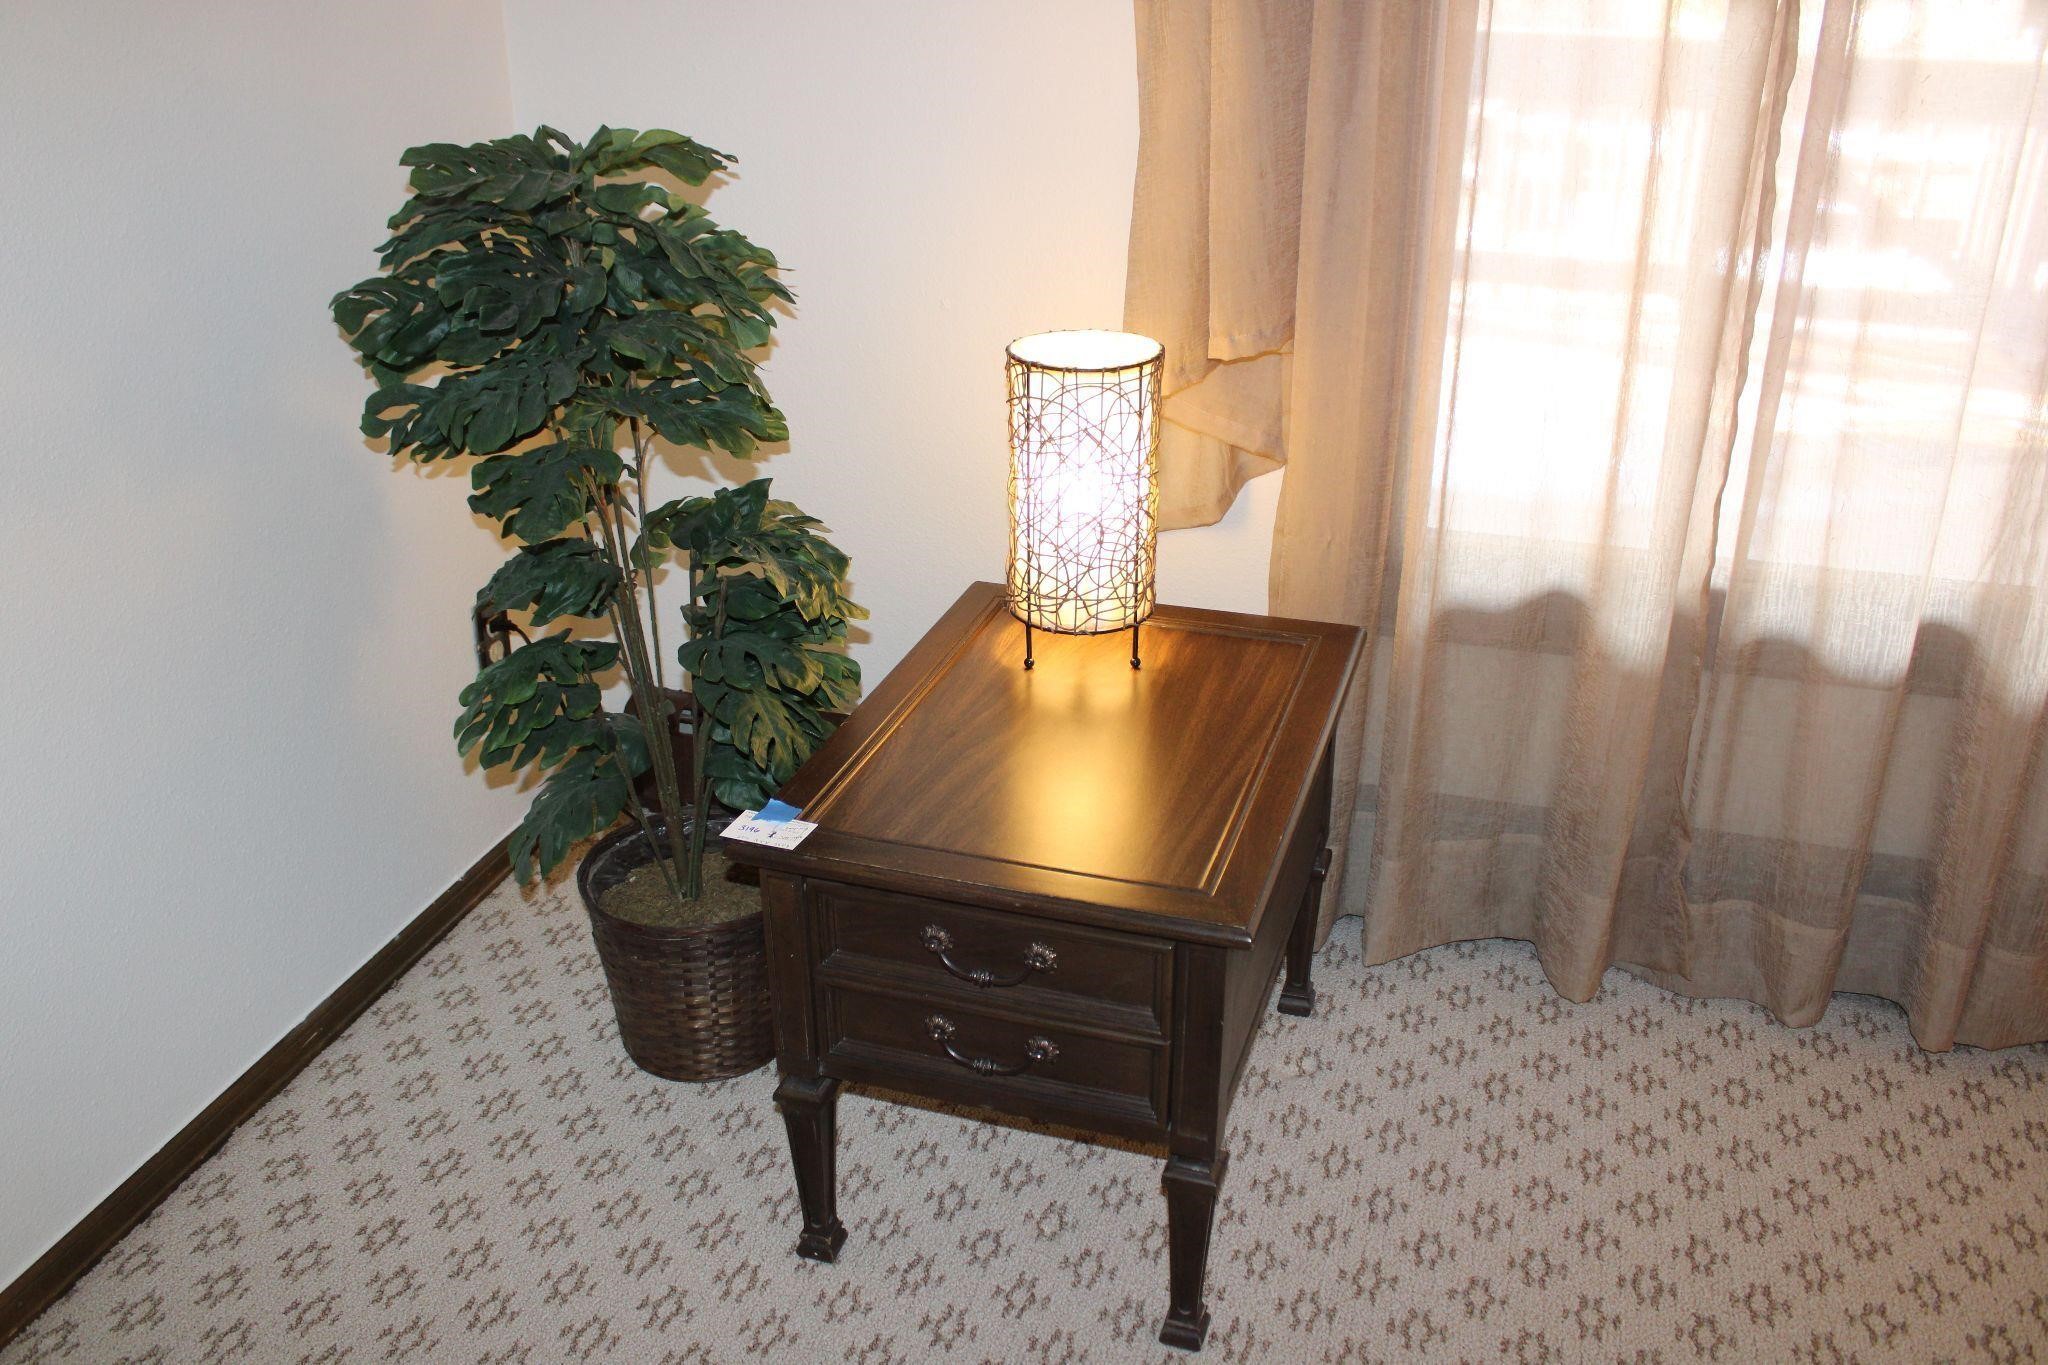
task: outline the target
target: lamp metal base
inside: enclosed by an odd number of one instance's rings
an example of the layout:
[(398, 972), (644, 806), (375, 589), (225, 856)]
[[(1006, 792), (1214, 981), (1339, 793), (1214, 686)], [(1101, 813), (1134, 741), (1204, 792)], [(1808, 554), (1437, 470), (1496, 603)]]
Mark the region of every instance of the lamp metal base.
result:
[[(1020, 622), (1023, 626), (1025, 645), (1023, 667), (1024, 671), (1032, 671), (1035, 666), (1033, 647), (1033, 628), (1029, 621), (1020, 617)], [(1141, 623), (1134, 623), (1131, 629), (1131, 648), (1130, 665), (1133, 670), (1142, 669), (1140, 630)]]

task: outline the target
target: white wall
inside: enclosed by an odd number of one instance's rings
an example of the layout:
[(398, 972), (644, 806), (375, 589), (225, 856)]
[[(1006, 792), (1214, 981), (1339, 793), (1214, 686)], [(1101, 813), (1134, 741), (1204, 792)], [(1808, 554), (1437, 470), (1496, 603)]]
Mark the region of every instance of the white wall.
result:
[[(871, 683), (896, 662), (972, 579), (1000, 579), (1007, 535), (1002, 350), (1015, 336), (1044, 329), (1119, 325), (1137, 133), (1133, 18), (1129, 0), (1035, 0), (1027, 5), (938, 0), (799, 0), (752, 8), (694, 0), (607, 4), (605, 23), (565, 22), (560, 2), (508, 0), (506, 14), (516, 120), (524, 128), (544, 121), (580, 138), (601, 125), (674, 128), (741, 158), (734, 177), (707, 200), (713, 215), (779, 254), (798, 299), (764, 374), (793, 434), (787, 451), (761, 463), (781, 494), (826, 520), (853, 560), (855, 593), (874, 614), (855, 650)], [(1169, 602), (1262, 612), (1277, 477), (1258, 480), (1222, 525), (1162, 537), (1160, 595)]]
[(0, 335), (6, 516), (0, 532), (0, 925), (0, 1285), (9, 1281), (427, 904), (516, 821), (520, 801), (465, 772), (448, 739), (456, 692), (474, 670), (466, 640), (467, 600), (501, 554), (463, 507), (464, 481), (395, 471), (354, 433), (366, 382), (324, 311), (329, 295), (373, 270), (382, 221), (403, 195), (397, 153), (415, 141), (497, 135), (511, 119), (497, 0), (301, 5), (42, 0), (9, 5), (0, 29), (0, 243), (8, 282)]

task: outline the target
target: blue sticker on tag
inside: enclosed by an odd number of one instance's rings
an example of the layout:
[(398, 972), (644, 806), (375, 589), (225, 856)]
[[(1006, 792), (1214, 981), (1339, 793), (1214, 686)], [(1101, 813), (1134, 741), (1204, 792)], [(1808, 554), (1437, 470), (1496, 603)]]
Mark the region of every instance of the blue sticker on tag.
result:
[(763, 805), (757, 814), (759, 820), (770, 823), (779, 823), (793, 819), (801, 815), (802, 811), (778, 799), (772, 799)]

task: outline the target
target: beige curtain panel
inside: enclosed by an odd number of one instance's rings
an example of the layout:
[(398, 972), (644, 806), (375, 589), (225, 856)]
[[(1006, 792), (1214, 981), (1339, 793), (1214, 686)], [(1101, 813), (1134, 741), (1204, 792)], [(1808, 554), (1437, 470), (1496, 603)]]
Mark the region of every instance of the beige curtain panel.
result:
[(1125, 321), (1168, 346), (1161, 508), (1169, 526), (1215, 521), (1246, 480), (1285, 467), (1270, 572), (1273, 611), (1370, 625), (1374, 650), (1341, 734), (1340, 889), (1328, 912), (1361, 916), (1370, 961), (1479, 936), (1530, 939), (1560, 993), (1588, 999), (1613, 964), (1690, 995), (1747, 997), (1794, 1025), (1816, 1021), (1835, 990), (1898, 1000), (1924, 1047), (2048, 1040), (2048, 405), (2048, 14), (2029, 0), (1673, 0), (1422, 0), (1396, 5), (1337, 0), (1137, 0), (1142, 126)]

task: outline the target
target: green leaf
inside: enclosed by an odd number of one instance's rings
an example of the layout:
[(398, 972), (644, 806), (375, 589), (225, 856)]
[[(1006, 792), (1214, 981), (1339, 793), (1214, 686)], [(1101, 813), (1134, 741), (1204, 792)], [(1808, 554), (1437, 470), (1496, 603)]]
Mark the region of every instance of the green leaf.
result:
[(674, 131), (656, 129), (637, 133), (633, 130), (604, 128), (592, 138), (581, 159), (581, 164), (597, 175), (611, 175), (654, 164), (692, 185), (700, 183), (716, 170), (731, 163), (732, 158)]
[(410, 369), (432, 358), (434, 346), (450, 325), (446, 311), (433, 289), (412, 279), (371, 278), (335, 296), (329, 305), (334, 317), (352, 347), (365, 358), (397, 369)]
[(651, 763), (645, 729), (636, 715), (617, 713), (605, 713), (605, 718), (613, 733), (613, 739), (631, 772), (636, 778), (650, 768)]
[(486, 768), (509, 763), (519, 767), (540, 757), (608, 738), (570, 727), (536, 741), (537, 733), (564, 721), (579, 722), (598, 715), (602, 694), (593, 676), (615, 664), (620, 648), (607, 641), (572, 641), (564, 631), (524, 645), (482, 669), (459, 697), (464, 707), (453, 728), (459, 752), (475, 755)]
[(530, 610), (532, 625), (543, 626), (560, 617), (593, 617), (602, 615), (611, 603), (620, 575), (594, 544), (580, 539), (555, 539), (521, 548), (496, 572), (477, 596), (477, 610)]
[(714, 390), (699, 378), (653, 382), (630, 392), (606, 396), (607, 405), (621, 418), (634, 417), (653, 426), (663, 438), (679, 445), (722, 450), (740, 458), (751, 456), (759, 442), (785, 440), (789, 432), (781, 413), (768, 404), (763, 394), (744, 384), (730, 384)]
[(726, 615), (731, 619), (742, 622), (758, 622), (769, 618), (784, 607), (785, 599), (771, 589), (765, 580), (749, 576), (735, 576), (725, 580), (727, 587), (723, 602)]
[(484, 249), (450, 251), (435, 258), (433, 284), (438, 301), (479, 331), (508, 339), (526, 336), (560, 309), (570, 277), (567, 269), (546, 254), (525, 251), (505, 240), (494, 241)]
[(802, 650), (771, 634), (730, 628), (716, 642), (724, 661), (727, 679), (741, 675), (769, 679), (779, 687), (806, 693), (817, 685), (820, 676), (817, 665)]
[(541, 141), (523, 135), (465, 146), (442, 143), (410, 148), (400, 158), (401, 164), (414, 168), (409, 181), (417, 195), (426, 199), (459, 199), (526, 212), (549, 200), (566, 195), (582, 183), (581, 174), (558, 163), (563, 159), (551, 146), (545, 130)]
[(492, 454), (539, 431), (557, 405), (576, 389), (576, 375), (573, 366), (543, 357), (522, 363), (521, 353), (515, 353), (502, 364), (473, 376), (446, 378), (436, 389), (445, 394), (443, 426), (451, 442), (471, 454)]
[(652, 377), (695, 377), (704, 382), (739, 385), (749, 382), (756, 367), (708, 321), (674, 309), (650, 308), (638, 312), (604, 333), (604, 340), (613, 352), (636, 363)]
[(772, 766), (778, 757), (793, 768), (793, 754), (800, 741), (797, 723), (786, 702), (772, 691), (763, 689), (747, 692), (741, 696), (733, 716), (732, 725), (736, 745), (762, 766)]
[(732, 320), (731, 327), (734, 343), (743, 349), (750, 350), (766, 345), (771, 338), (774, 322), (772, 317), (737, 317)]
[(542, 680), (566, 683), (583, 681), (613, 665), (620, 648), (609, 641), (582, 641), (571, 639), (567, 632), (558, 632), (523, 645), (480, 670), (476, 678), (463, 690), (460, 698), (466, 705), (491, 695), (515, 698), (530, 696)]
[(386, 268), (395, 269), (430, 252), (453, 244), (479, 242), (493, 230), (507, 228), (519, 219), (490, 205), (448, 204), (412, 199), (393, 225), (396, 230), (378, 253)]
[(570, 273), (570, 288), (564, 303), (564, 310), (573, 316), (582, 316), (599, 305), (604, 299), (606, 290), (606, 276), (601, 266), (591, 263), (575, 266)]
[(534, 545), (554, 538), (583, 519), (592, 509), (589, 487), (614, 487), (625, 468), (616, 451), (575, 443), (555, 442), (481, 461), (471, 473), (475, 493), (468, 499), (472, 510), (500, 521), (506, 533)]
[(778, 786), (771, 775), (727, 743), (713, 741), (707, 746), (706, 769), (715, 799), (732, 810), (757, 809), (774, 795)]
[(544, 771), (558, 765), (574, 753), (587, 749), (610, 751), (614, 741), (605, 717), (601, 713), (579, 716), (557, 713), (554, 718), (530, 726), (517, 742), (498, 749), (485, 748), (479, 759), (489, 766), (503, 766), (516, 770), (532, 766)]
[(858, 663), (843, 654), (823, 649), (812, 650), (820, 669), (821, 679), (813, 697), (821, 710), (844, 712), (851, 710), (859, 693), (860, 671)]
[(516, 876), (523, 885), (559, 866), (577, 844), (609, 828), (627, 810), (633, 799), (630, 783), (611, 756), (589, 748), (576, 753), (550, 773), (512, 837), (508, 849)]
[(641, 158), (691, 185), (701, 185), (712, 173), (732, 163), (733, 158), (676, 134), (667, 134), (676, 141), (645, 146), (640, 149)]
[(605, 211), (637, 219), (643, 209), (650, 205), (666, 206), (668, 195), (661, 187), (645, 183), (614, 183), (596, 186), (591, 193), (591, 201)]
[(533, 339), (485, 369), (447, 375), (434, 385), (401, 383), (378, 390), (365, 407), (364, 434), (389, 437), (393, 452), (425, 461), (455, 453), (492, 454), (535, 433), (577, 388), (575, 359), (555, 354), (552, 337), (537, 342)]

